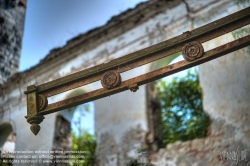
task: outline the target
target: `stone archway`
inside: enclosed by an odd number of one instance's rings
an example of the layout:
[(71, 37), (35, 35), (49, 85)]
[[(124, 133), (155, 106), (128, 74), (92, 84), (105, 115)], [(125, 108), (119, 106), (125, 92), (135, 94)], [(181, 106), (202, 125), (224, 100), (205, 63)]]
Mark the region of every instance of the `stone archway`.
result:
[(161, 68), (170, 64), (171, 62), (172, 61), (176, 58), (181, 55), (181, 52), (177, 52), (179, 53), (176, 53), (170, 56), (168, 56), (159, 60), (155, 61), (154, 62), (150, 64), (149, 70), (151, 71)]
[[(150, 151), (157, 151), (159, 148), (164, 146), (163, 140), (164, 136), (160, 128), (161, 128), (162, 116), (161, 105), (159, 100), (157, 96), (157, 91), (155, 87), (157, 81), (149, 83), (146, 85), (147, 99), (147, 113), (149, 130), (150, 130), (149, 134), (147, 135), (147, 139)], [(153, 62), (150, 67), (149, 66), (150, 71), (161, 68), (180, 61), (184, 60), (184, 59), (181, 52), (177, 53), (163, 59)], [(199, 71), (197, 66), (174, 74), (166, 77), (162, 79), (168, 83), (170, 83), (173, 78), (178, 77), (182, 78), (187, 76), (189, 70), (189, 72), (198, 74), (197, 72)], [(206, 131), (210, 128), (209, 127), (205, 127)]]

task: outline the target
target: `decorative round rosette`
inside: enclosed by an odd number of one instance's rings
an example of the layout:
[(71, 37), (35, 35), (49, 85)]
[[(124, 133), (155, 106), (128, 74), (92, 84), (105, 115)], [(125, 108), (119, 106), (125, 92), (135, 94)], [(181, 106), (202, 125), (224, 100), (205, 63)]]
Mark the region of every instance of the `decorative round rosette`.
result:
[(102, 86), (106, 89), (111, 89), (117, 86), (121, 83), (121, 78), (120, 74), (116, 71), (115, 70), (111, 70), (106, 72), (102, 75), (101, 82)]
[(190, 42), (184, 45), (182, 49), (182, 54), (185, 60), (188, 61), (192, 61), (196, 59), (201, 58), (204, 52), (203, 46), (201, 45), (202, 44), (196, 41), (192, 41), (194, 42)]

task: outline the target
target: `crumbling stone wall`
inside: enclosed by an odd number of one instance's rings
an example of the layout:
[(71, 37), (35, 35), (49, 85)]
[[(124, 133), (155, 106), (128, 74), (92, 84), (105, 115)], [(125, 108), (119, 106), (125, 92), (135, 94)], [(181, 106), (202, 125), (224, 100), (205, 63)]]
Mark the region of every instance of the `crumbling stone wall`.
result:
[[(181, 34), (187, 31), (198, 27), (232, 13), (240, 9), (233, 1), (227, 0), (209, 0), (203, 1), (189, 0), (185, 1), (181, 0), (172, 1), (158, 0), (152, 0), (137, 6), (136, 9), (125, 12), (119, 16), (115, 17), (104, 26), (93, 30), (79, 36), (67, 42), (65, 46), (53, 50), (37, 65), (28, 70), (13, 76), (3, 85), (5, 91), (0, 91), (0, 122), (4, 121), (13, 120), (17, 126), (25, 126), (21, 129), (17, 129), (16, 146), (16, 150), (34, 150), (38, 149), (43, 150), (48, 150), (52, 149), (53, 145), (57, 113), (44, 116), (45, 120), (41, 124), (41, 130), (37, 137), (33, 136), (29, 129), (29, 125), (23, 117), (26, 115), (26, 99), (23, 93), (26, 89), (28, 85), (38, 85), (67, 75), (111, 60), (141, 49)], [(136, 93), (128, 91), (98, 100), (94, 101), (95, 107), (95, 130), (97, 138), (97, 158), (100, 165), (111, 164), (120, 166), (124, 165), (131, 159), (136, 157), (135, 150), (145, 145), (156, 151), (158, 147), (154, 146), (157, 141), (157, 123), (151, 123), (150, 120), (157, 121), (157, 117), (151, 115), (157, 110), (157, 104), (153, 98), (146, 99), (146, 87), (141, 85)], [(216, 157), (217, 153), (212, 151), (216, 150), (231, 150), (239, 143), (240, 149), (243, 144), (245, 147), (247, 139), (243, 142), (243, 138), (250, 138), (247, 134), (248, 128), (243, 125), (248, 119), (246, 118), (242, 124), (238, 123), (239, 119), (234, 120), (232, 115), (224, 119), (218, 117), (223, 117), (228, 108), (215, 109), (211, 107), (205, 107), (206, 112), (210, 111), (209, 115), (213, 115), (213, 122), (211, 126), (211, 135), (204, 139), (200, 139), (183, 143), (179, 142), (170, 145), (149, 157), (149, 161), (157, 165), (180, 165), (185, 163), (189, 166), (189, 160), (197, 164), (206, 163), (203, 165), (208, 165), (212, 162), (217, 162)], [(122, 81), (149, 71), (151, 65), (146, 65), (121, 74)], [(84, 87), (88, 91), (94, 90), (102, 87), (98, 81), (92, 84)], [(48, 98), (51, 103), (65, 99), (65, 93)], [(229, 134), (224, 136), (226, 130), (230, 131), (241, 131), (237, 133), (237, 140), (234, 138), (230, 139)], [(210, 146), (209, 152), (216, 153), (210, 159), (208, 155), (202, 158), (198, 154), (205, 154)], [(249, 108), (245, 103), (240, 107), (232, 107), (232, 108), (244, 110), (242, 107)], [(240, 117), (248, 117), (247, 113), (239, 111)], [(203, 82), (212, 82), (214, 78), (209, 76), (209, 80)], [(62, 141), (58, 139), (56, 145), (61, 146)], [(204, 99), (206, 99), (208, 88), (204, 93)], [(201, 163), (195, 162), (196, 159), (201, 159)], [(152, 99), (151, 105), (146, 103)], [(225, 89), (219, 92), (223, 95)], [(232, 99), (225, 102), (232, 102)], [(230, 146), (231, 142), (236, 143)], [(204, 78), (208, 73), (204, 73)], [(218, 133), (215, 132), (217, 127)], [(230, 148), (226, 148), (229, 144)], [(245, 130), (238, 130), (242, 128)]]
[(1, 84), (13, 75), (13, 74), (18, 72), (20, 55), (21, 51), (21, 45), (24, 25), (25, 7), (25, 1), (10, 0), (6, 1), (7, 0), (1, 0), (0, 3), (0, 84)]
[[(248, 146), (240, 141), (236, 141), (233, 136), (227, 137), (221, 133), (211, 135), (206, 138), (202, 139), (197, 139), (190, 141), (182, 142), (178, 141), (174, 143), (170, 144), (164, 149), (160, 149), (157, 153), (153, 154), (149, 157), (149, 162), (157, 166), (165, 165), (168, 166), (176, 166), (205, 165), (218, 166), (237, 165), (246, 166), (249, 162), (249, 146)], [(224, 128), (221, 132), (225, 132)]]

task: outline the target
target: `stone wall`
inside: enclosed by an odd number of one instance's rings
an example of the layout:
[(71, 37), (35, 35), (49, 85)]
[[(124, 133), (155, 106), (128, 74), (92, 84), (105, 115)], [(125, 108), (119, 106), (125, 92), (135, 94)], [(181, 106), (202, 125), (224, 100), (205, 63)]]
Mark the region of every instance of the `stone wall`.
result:
[(170, 144), (164, 149), (160, 149), (157, 153), (153, 154), (149, 157), (149, 162), (157, 166), (196, 166), (205, 165), (220, 166), (235, 165), (246, 166), (249, 162), (250, 155), (249, 154), (249, 146), (248, 146), (240, 141), (236, 141), (230, 132), (230, 138), (221, 133), (217, 134), (211, 135), (206, 138), (202, 139), (197, 139), (190, 141), (182, 142), (178, 141), (174, 143)]
[(12, 0), (4, 1), (6, 0), (1, 0), (0, 3), (0, 85), (4, 82), (14, 74), (18, 72), (20, 55), (21, 51), (21, 45), (23, 33), (24, 24), (25, 8), (25, 1), (21, 2), (20, 2), (16, 0)]

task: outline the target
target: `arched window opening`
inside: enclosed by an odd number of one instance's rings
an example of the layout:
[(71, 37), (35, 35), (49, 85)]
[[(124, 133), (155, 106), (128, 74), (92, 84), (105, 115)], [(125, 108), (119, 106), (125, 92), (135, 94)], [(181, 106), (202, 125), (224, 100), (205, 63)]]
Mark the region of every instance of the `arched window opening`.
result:
[(93, 135), (95, 134), (94, 129), (94, 102), (88, 102), (90, 103), (83, 104), (76, 107), (73, 115), (72, 120), (71, 126), (72, 132), (74, 132), (76, 136), (82, 135), (81, 134), (82, 130), (83, 130)]
[(96, 140), (96, 138), (94, 128), (94, 102), (88, 102), (90, 103), (83, 104), (76, 107), (75, 112), (73, 116), (71, 126), (72, 132), (71, 137), (72, 135), (72, 144), (71, 149), (75, 151), (82, 151), (86, 152), (82, 165), (86, 166), (90, 165), (94, 165), (95, 161)]
[[(64, 110), (59, 112), (59, 114), (56, 119), (55, 126), (55, 131), (52, 151), (58, 151), (85, 151), (89, 154), (89, 159), (84, 159), (83, 165), (91, 165), (94, 161), (94, 156), (96, 144), (94, 132), (94, 102), (91, 102), (83, 104)], [(77, 89), (69, 93), (65, 98), (69, 98), (83, 94), (85, 91), (81, 89)]]
[[(208, 115), (203, 111), (202, 104), (202, 91), (199, 82), (198, 67), (194, 67), (187, 70), (182, 71), (154, 82), (149, 89), (151, 96), (151, 112), (149, 111), (151, 118), (149, 121), (151, 127), (154, 132), (154, 140), (150, 140), (159, 146), (157, 147), (165, 147), (167, 144), (175, 142), (179, 140), (182, 141), (193, 140), (191, 139), (206, 137), (208, 132), (208, 128), (210, 121)], [(174, 58), (169, 64), (172, 64), (185, 59), (180, 55)], [(164, 61), (160, 61), (160, 63), (151, 65), (155, 68), (163, 65)], [(159, 125), (159, 119), (162, 122)], [(165, 60), (165, 65), (168, 65)]]

